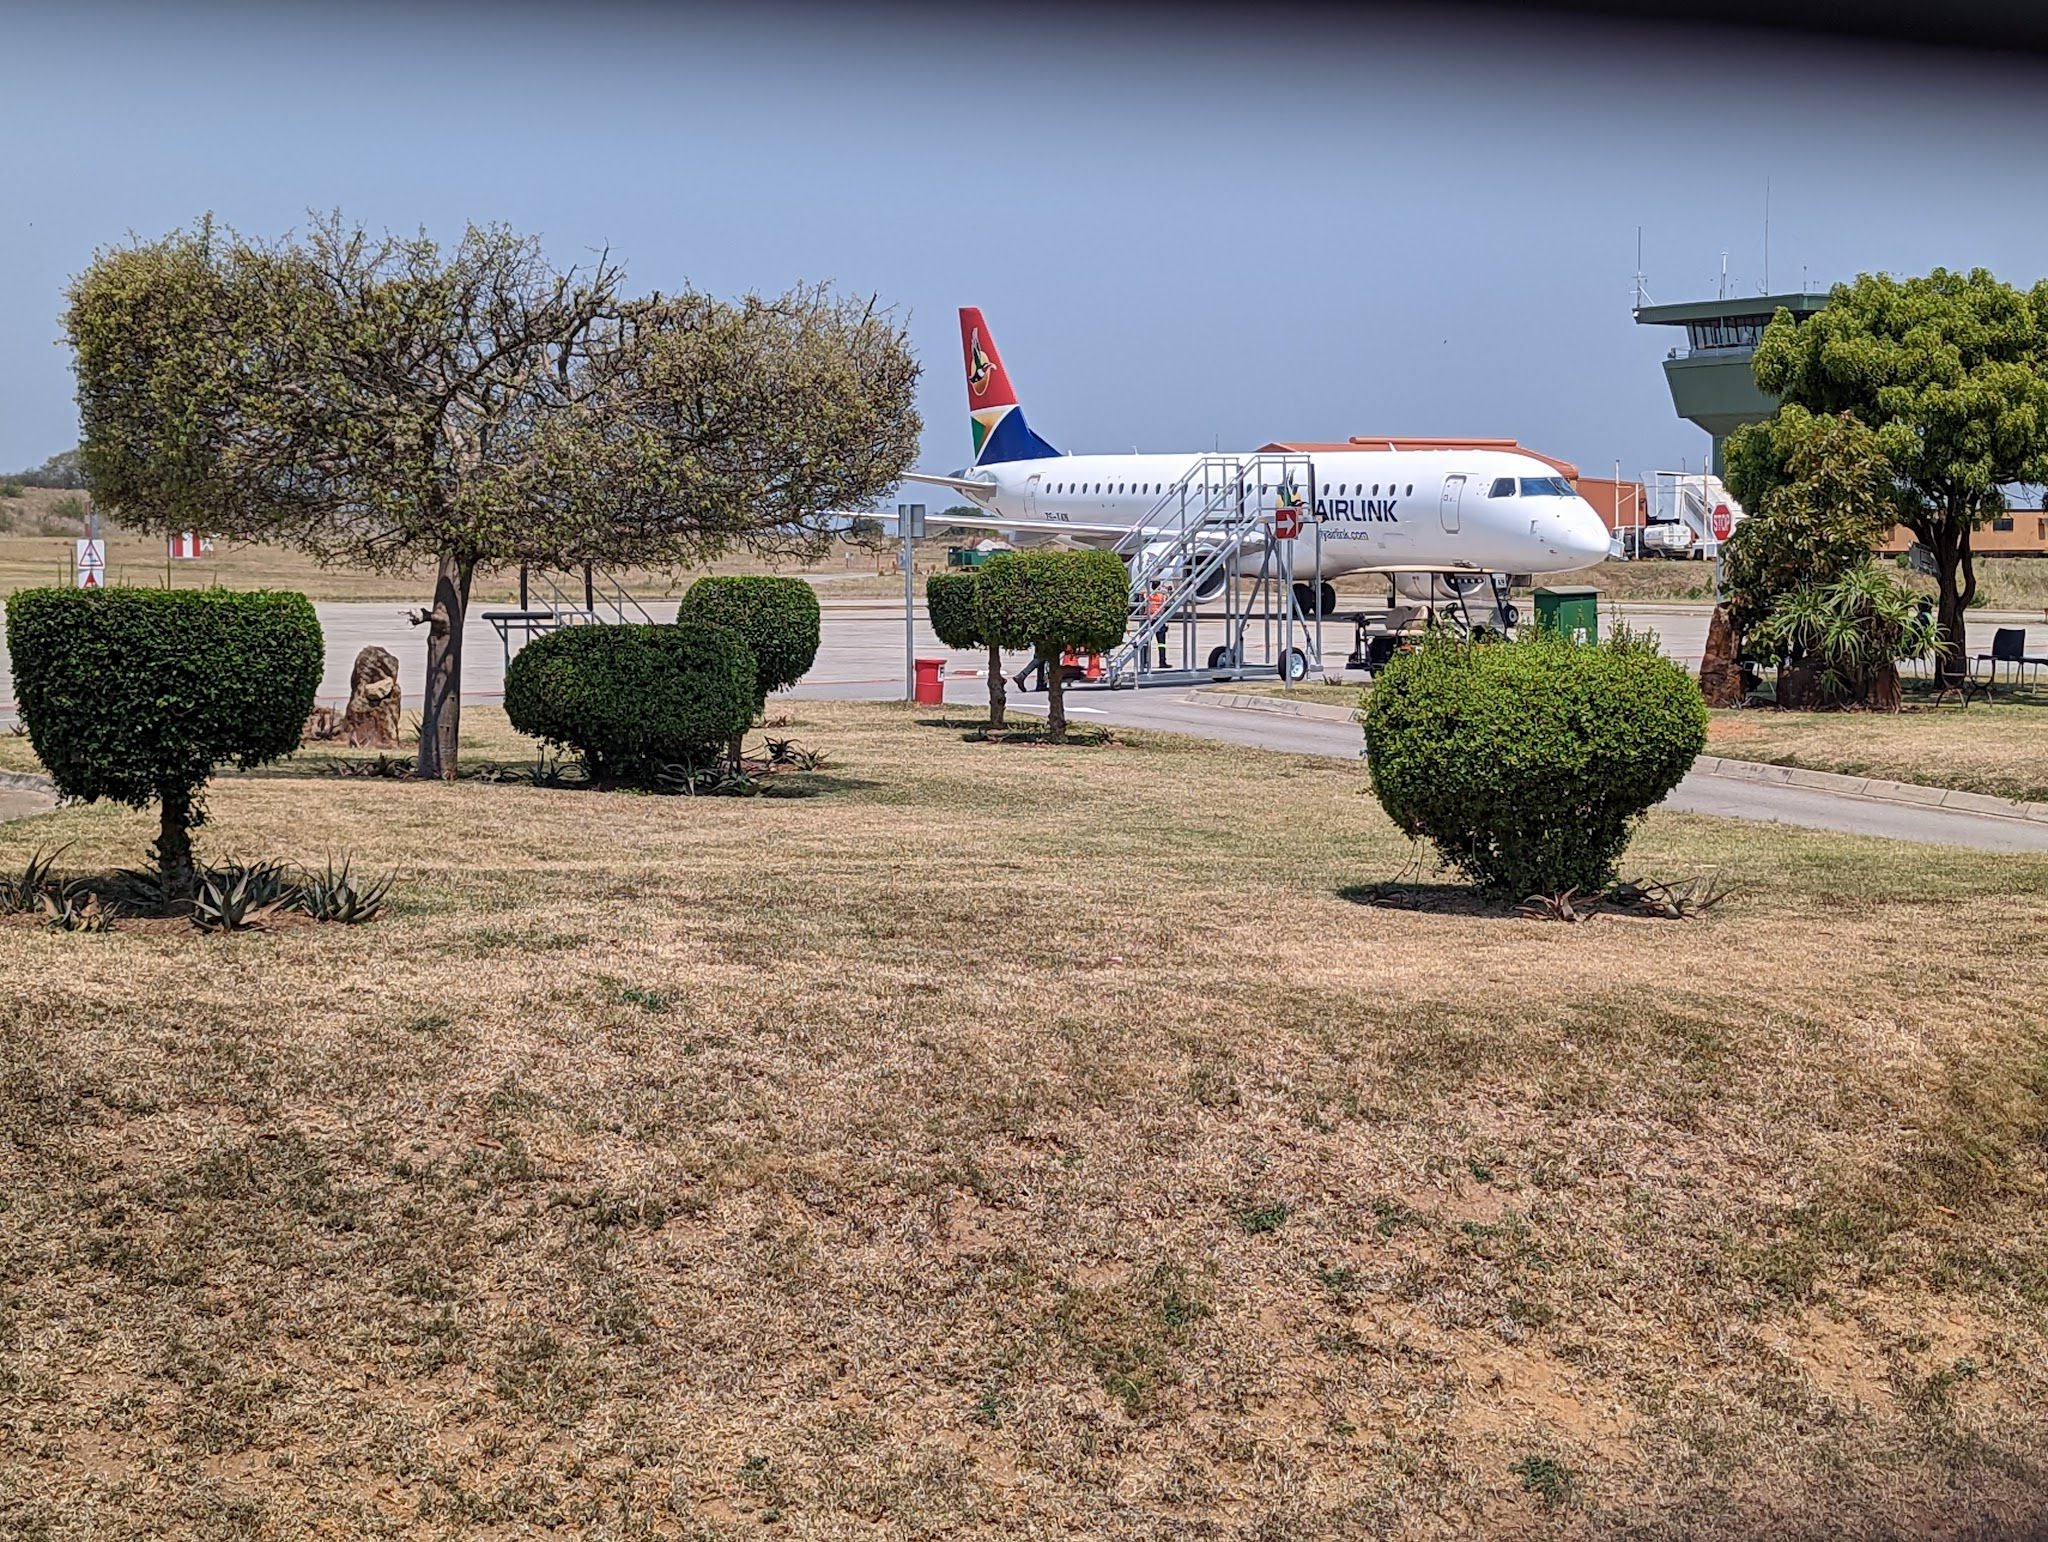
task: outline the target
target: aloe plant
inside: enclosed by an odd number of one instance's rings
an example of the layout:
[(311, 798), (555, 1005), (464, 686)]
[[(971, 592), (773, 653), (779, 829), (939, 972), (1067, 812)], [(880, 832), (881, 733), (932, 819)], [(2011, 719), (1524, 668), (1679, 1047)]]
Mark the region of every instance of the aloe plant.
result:
[(52, 874), (55, 861), (66, 847), (60, 846), (47, 852), (39, 846), (30, 854), (21, 871), (0, 875), (0, 913), (29, 913), (39, 908), (52, 884)]
[(222, 933), (259, 929), (285, 904), (285, 897), (261, 898), (269, 890), (268, 875), (260, 869), (215, 868), (206, 870), (200, 877), (191, 914), (193, 925), (203, 932)]
[(62, 893), (45, 893), (40, 897), (46, 925), (59, 930), (94, 933), (110, 931), (112, 927), (112, 913), (104, 907), (97, 895), (79, 890), (68, 890)]
[(297, 907), (316, 921), (349, 925), (365, 923), (376, 918), (388, 897), (394, 875), (389, 874), (365, 885), (358, 886), (352, 871), (352, 858), (344, 856), (338, 868), (331, 857), (321, 873), (308, 873), (297, 889)]

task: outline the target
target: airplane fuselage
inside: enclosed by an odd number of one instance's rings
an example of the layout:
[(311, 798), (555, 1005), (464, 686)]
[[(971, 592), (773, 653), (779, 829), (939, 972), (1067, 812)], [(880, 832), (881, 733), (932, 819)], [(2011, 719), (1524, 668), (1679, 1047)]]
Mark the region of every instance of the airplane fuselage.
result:
[[(1285, 544), (1295, 579), (1326, 578), (1365, 568), (1460, 566), (1495, 571), (1546, 573), (1579, 568), (1600, 560), (1609, 551), (1606, 526), (1552, 464), (1531, 456), (1487, 448), (1306, 451), (1288, 458), (1304, 508), (1301, 538)], [(1065, 535), (1079, 544), (1112, 546), (1144, 524), (1147, 537), (1177, 533), (1179, 496), (1167, 497), (1202, 456), (1182, 454), (1063, 455), (983, 464), (954, 483), (992, 523), (1027, 538)], [(1269, 480), (1246, 500), (1270, 510), (1277, 490)], [(1277, 457), (1261, 461), (1270, 480)]]

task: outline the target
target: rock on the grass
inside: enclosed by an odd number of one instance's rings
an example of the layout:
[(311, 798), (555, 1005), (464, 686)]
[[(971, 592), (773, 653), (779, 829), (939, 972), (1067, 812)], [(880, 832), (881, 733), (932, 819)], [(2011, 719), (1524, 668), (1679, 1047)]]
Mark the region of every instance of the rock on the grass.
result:
[(351, 672), (351, 696), (345, 711), (317, 707), (308, 719), (302, 737), (306, 742), (339, 741), (353, 747), (397, 748), (401, 721), (401, 694), (396, 656), (385, 649), (371, 644), (360, 651)]
[(1708, 707), (1735, 707), (1741, 704), (1745, 696), (1740, 665), (1737, 660), (1736, 635), (1729, 607), (1723, 604), (1715, 606), (1711, 619), (1699, 674), (1700, 689)]

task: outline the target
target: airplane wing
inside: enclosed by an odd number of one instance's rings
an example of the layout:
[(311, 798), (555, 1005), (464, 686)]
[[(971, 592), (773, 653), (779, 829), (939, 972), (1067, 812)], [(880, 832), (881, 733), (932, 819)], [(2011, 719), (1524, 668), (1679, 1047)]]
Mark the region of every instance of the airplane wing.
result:
[(992, 479), (907, 472), (901, 478), (906, 481), (945, 487), (964, 494), (973, 495), (984, 495), (994, 491)]
[(928, 515), (930, 525), (1019, 532), (1039, 536), (1071, 535), (1076, 537), (1099, 538), (1123, 537), (1130, 533), (1131, 526), (1061, 520), (1027, 520), (984, 513), (969, 515), (947, 512)]
[[(1029, 532), (1034, 535), (1071, 535), (1079, 537), (1118, 538), (1129, 534), (1131, 526), (1124, 524), (1045, 519), (1022, 519), (983, 512), (972, 514), (934, 512), (929, 515), (932, 523), (969, 528)], [(994, 492), (992, 480), (985, 478), (905, 472), (902, 480), (929, 485), (945, 487), (978, 500)]]

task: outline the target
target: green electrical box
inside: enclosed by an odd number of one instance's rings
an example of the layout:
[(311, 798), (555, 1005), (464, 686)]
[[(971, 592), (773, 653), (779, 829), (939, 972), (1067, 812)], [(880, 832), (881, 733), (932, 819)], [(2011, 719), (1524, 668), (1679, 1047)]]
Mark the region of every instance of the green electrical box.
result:
[(1598, 641), (1598, 590), (1589, 585), (1536, 588), (1533, 598), (1538, 629), (1556, 632), (1577, 643), (1592, 644)]

